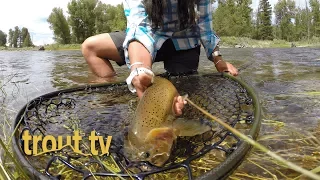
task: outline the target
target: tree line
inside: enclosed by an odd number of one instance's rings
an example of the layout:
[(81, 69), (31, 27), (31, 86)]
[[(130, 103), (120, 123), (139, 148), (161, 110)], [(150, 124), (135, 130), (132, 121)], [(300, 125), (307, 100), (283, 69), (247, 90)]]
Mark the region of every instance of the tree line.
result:
[[(213, 13), (213, 23), (214, 29), (219, 36), (226, 36), (247, 37), (264, 40), (281, 39), (288, 41), (293, 41), (306, 40), (313, 37), (320, 37), (320, 0), (309, 0), (309, 5), (306, 0), (306, 8), (296, 7), (294, 0), (278, 0), (273, 9), (268, 0), (260, 0), (258, 9), (254, 11), (251, 7), (252, 0), (218, 0), (218, 6)], [(97, 0), (72, 0), (68, 4), (68, 19), (63, 13), (62, 8), (54, 8), (48, 19), (50, 26), (54, 33), (54, 38), (57, 42), (62, 44), (77, 43), (82, 43), (88, 37), (96, 34), (118, 30), (124, 30), (126, 27), (126, 18), (125, 18), (122, 5), (113, 6), (105, 4)], [(275, 16), (275, 23), (272, 23), (272, 16), (273, 12)]]
[(68, 4), (68, 18), (64, 14), (62, 8), (58, 7), (54, 7), (47, 21), (51, 25), (49, 26), (53, 31), (54, 35), (54, 39), (57, 43), (64, 44), (76, 43), (77, 44), (81, 43), (87, 38), (93, 35), (118, 30), (124, 30), (126, 27), (126, 19), (123, 10), (123, 6), (121, 5), (114, 6), (103, 3), (97, 0), (71, 0)]
[(14, 29), (9, 29), (9, 35), (7, 39), (7, 34), (0, 30), (0, 46), (6, 46), (7, 42), (9, 45), (9, 47), (19, 48), (26, 47), (30, 47), (34, 46), (32, 42), (30, 34), (27, 28), (23, 27), (21, 30), (17, 25)]
[[(294, 0), (278, 0), (273, 9), (272, 8), (268, 0), (260, 0), (258, 8), (254, 13), (252, 8), (250, 8), (251, 0), (218, 0), (218, 7), (213, 14), (213, 25), (216, 32), (221, 36), (236, 36), (249, 37), (255, 39), (269, 40), (276, 39), (282, 39), (288, 41), (293, 41), (306, 40), (313, 37), (320, 37), (320, 6), (319, 8), (320, 0), (309, 0), (309, 6), (305, 0), (306, 8), (296, 7)], [(272, 12), (275, 16), (275, 23), (272, 25)]]
[[(251, 8), (252, 0), (217, 0), (218, 7), (214, 9), (213, 15), (213, 25), (214, 29), (219, 36), (225, 36), (246, 37), (263, 40), (282, 39), (288, 41), (292, 41), (307, 40), (314, 37), (320, 37), (320, 0), (305, 0), (306, 8), (297, 7), (294, 0), (279, 0), (272, 9), (269, 0), (260, 0), (258, 8), (255, 11)], [(54, 39), (57, 43), (64, 44), (69, 44), (73, 43), (80, 44), (87, 38), (93, 35), (118, 30), (125, 30), (126, 26), (126, 19), (123, 10), (123, 6), (120, 4), (116, 6), (105, 4), (98, 0), (72, 0), (68, 3), (67, 10), (67, 17), (61, 7), (54, 7), (51, 13), (47, 20), (54, 35)], [(28, 29), (24, 28), (19, 32), (16, 26), (15, 30), (10, 30), (8, 39), (10, 46), (17, 47), (23, 47), (29, 45), (30, 34), (24, 32)], [(0, 45), (5, 43), (6, 35), (0, 30)], [(272, 24), (272, 16), (273, 12), (275, 16), (275, 20)]]

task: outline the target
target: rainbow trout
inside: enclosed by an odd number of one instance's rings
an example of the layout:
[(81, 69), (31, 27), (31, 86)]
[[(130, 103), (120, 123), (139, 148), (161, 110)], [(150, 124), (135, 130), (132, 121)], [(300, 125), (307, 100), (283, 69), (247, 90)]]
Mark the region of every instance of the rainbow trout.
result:
[(125, 150), (127, 154), (131, 155), (131, 159), (142, 161), (147, 161), (156, 166), (163, 166), (170, 156), (172, 147), (174, 142), (177, 138), (177, 136), (194, 136), (212, 130), (209, 126), (202, 124), (198, 121), (192, 120), (184, 120), (175, 116), (173, 108), (174, 99), (179, 95), (173, 84), (165, 78), (155, 77), (153, 83), (144, 93), (137, 106), (134, 118), (130, 125), (127, 138), (125, 141)]

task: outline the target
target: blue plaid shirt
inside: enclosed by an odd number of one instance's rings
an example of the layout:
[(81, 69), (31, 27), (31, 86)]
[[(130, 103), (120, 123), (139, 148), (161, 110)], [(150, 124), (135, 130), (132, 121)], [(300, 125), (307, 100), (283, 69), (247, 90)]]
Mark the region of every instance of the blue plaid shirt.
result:
[(180, 26), (177, 12), (178, 0), (169, 0), (167, 3), (168, 11), (164, 11), (163, 27), (159, 29), (155, 30), (151, 28), (150, 23), (143, 4), (142, 5), (142, 0), (123, 0), (124, 11), (127, 21), (126, 37), (123, 46), (125, 54), (126, 63), (129, 65), (130, 62), (128, 58), (128, 46), (131, 41), (136, 40), (144, 45), (150, 53), (153, 59), (155, 59), (156, 53), (167, 39), (171, 38), (176, 50), (183, 50), (190, 49), (202, 44), (205, 49), (207, 56), (209, 60), (214, 49), (220, 40), (213, 30), (212, 23), (212, 7), (211, 0), (199, 0), (197, 8), (198, 13), (197, 16), (196, 24), (190, 26), (184, 30), (180, 31)]

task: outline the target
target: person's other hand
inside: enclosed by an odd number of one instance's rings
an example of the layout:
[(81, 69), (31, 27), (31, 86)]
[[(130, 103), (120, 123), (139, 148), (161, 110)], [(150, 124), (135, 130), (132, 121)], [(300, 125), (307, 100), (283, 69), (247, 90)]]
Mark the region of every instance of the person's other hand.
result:
[[(145, 90), (151, 85), (152, 77), (152, 76), (145, 73), (141, 73), (143, 74), (139, 74), (139, 76), (135, 76), (132, 81), (133, 86), (136, 88), (137, 95), (140, 100)], [(187, 103), (182, 96), (176, 96), (173, 103), (173, 108), (174, 114), (178, 116), (182, 115), (182, 111), (184, 107), (185, 104)]]
[(216, 58), (214, 62), (216, 68), (218, 72), (227, 72), (234, 76), (237, 76), (238, 75), (238, 71), (237, 68), (236, 68), (230, 63), (226, 62), (223, 60), (221, 59), (223, 58), (219, 58), (219, 59), (216, 60)]
[(184, 99), (182, 96), (179, 96), (175, 97), (173, 105), (173, 110), (175, 114), (175, 115), (179, 116), (182, 115), (182, 111), (184, 107), (185, 104), (187, 104), (187, 101), (185, 100)]

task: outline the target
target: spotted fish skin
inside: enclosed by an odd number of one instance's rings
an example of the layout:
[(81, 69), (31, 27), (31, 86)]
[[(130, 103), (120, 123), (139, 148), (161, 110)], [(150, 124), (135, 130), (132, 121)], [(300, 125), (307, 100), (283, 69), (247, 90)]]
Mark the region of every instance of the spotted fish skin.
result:
[(163, 166), (170, 156), (172, 147), (179, 134), (193, 136), (196, 134), (201, 134), (211, 129), (210, 127), (194, 122), (177, 119), (173, 110), (173, 105), (175, 98), (179, 95), (174, 85), (167, 79), (159, 77), (155, 77), (152, 85), (146, 89), (137, 106), (134, 118), (130, 125), (127, 138), (124, 143), (125, 150), (132, 159), (140, 161), (147, 161), (156, 166)]
[(153, 83), (144, 93), (138, 105), (136, 110), (134, 119), (132, 123), (132, 132), (140, 139), (146, 138), (146, 136), (152, 129), (157, 128), (164, 126), (170, 126), (172, 123), (174, 114), (173, 111), (173, 103), (174, 99), (178, 94), (177, 90), (171, 82), (165, 78), (155, 77)]

